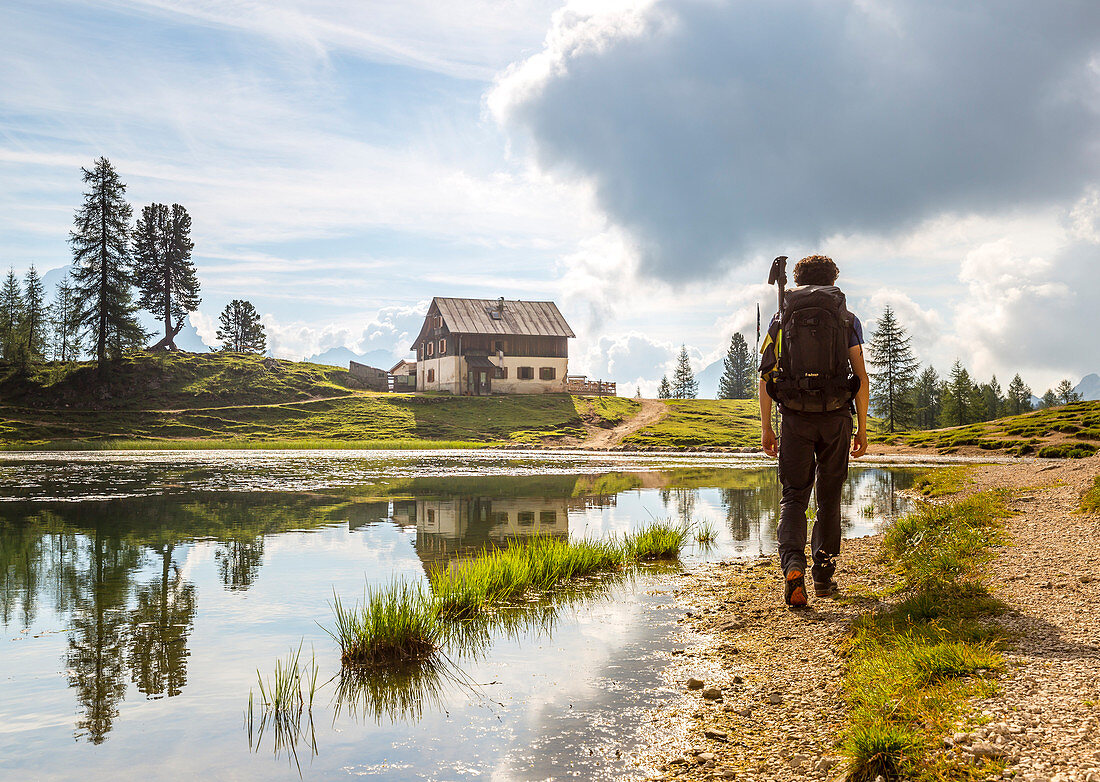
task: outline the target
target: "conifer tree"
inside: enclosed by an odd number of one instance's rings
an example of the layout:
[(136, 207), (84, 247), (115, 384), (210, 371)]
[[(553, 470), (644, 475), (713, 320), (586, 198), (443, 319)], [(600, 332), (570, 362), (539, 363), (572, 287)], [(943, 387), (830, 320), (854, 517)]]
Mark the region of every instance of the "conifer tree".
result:
[(1013, 415), (1018, 415), (1022, 413), (1031, 411), (1032, 407), (1031, 397), (1032, 393), (1031, 389), (1026, 385), (1019, 374), (1017, 373), (1008, 386), (1006, 405), (1008, 414)]
[(992, 420), (1000, 417), (1006, 407), (1006, 401), (1004, 397), (1000, 386), (995, 374), (990, 382), (981, 386), (982, 404), (982, 413), (981, 420)]
[(1072, 382), (1068, 379), (1063, 379), (1058, 385), (1054, 392), (1059, 404), (1069, 404), (1075, 402), (1081, 401), (1081, 395), (1075, 392)]
[(669, 399), (672, 395), (672, 390), (667, 375), (663, 375), (658, 388), (657, 399)]
[(912, 424), (913, 410), (910, 390), (920, 364), (912, 354), (911, 339), (895, 317), (891, 307), (887, 305), (868, 346), (870, 362), (878, 371), (872, 374), (871, 401), (875, 410), (884, 420), (889, 432)]
[(679, 399), (693, 399), (697, 397), (698, 391), (698, 383), (695, 378), (686, 349), (686, 345), (682, 345), (672, 383), (672, 397)]
[(915, 382), (911, 394), (915, 426), (920, 429), (933, 429), (937, 427), (940, 415), (941, 401), (941, 382), (935, 369), (929, 366), (920, 373)]
[(1041, 398), (1041, 406), (1044, 408), (1051, 408), (1059, 405), (1059, 400), (1057, 395), (1054, 390), (1048, 389)]
[(20, 339), (20, 333), (23, 317), (23, 301), (22, 292), (17, 277), (11, 267), (3, 286), (0, 290), (0, 356), (9, 361), (14, 359)]
[(948, 425), (960, 426), (972, 423), (977, 420), (975, 414), (976, 390), (968, 372), (957, 359), (952, 368), (943, 401), (944, 423)]
[(220, 316), (220, 325), (216, 333), (217, 338), (223, 343), (221, 349), (226, 351), (262, 353), (266, 350), (266, 339), (265, 332), (258, 313), (250, 302), (242, 300), (234, 300), (224, 308)]
[(640, 390), (640, 386), (636, 386), (636, 392), (634, 396), (635, 399), (641, 399), (642, 395)]
[(731, 339), (731, 343), (724, 361), (724, 371), (719, 383), (718, 398), (723, 399), (748, 399), (753, 397), (753, 390), (755, 383), (755, 372), (756, 368), (744, 337), (739, 333), (735, 333)]
[(195, 310), (200, 302), (199, 285), (191, 255), (194, 245), (190, 238), (191, 219), (185, 208), (178, 204), (168, 205), (155, 203), (144, 207), (135, 227), (133, 244), (134, 266), (134, 278), (141, 292), (138, 305), (156, 315), (164, 324), (165, 337), (152, 347), (175, 350), (174, 338), (182, 328), (185, 316)]
[(77, 298), (81, 303), (79, 321), (90, 337), (91, 348), (102, 372), (107, 358), (118, 358), (123, 352), (140, 347), (146, 336), (135, 316), (136, 309), (132, 302), (130, 256), (129, 252), (131, 207), (125, 200), (125, 187), (107, 159), (100, 156), (92, 170), (82, 169), (84, 182), (88, 185), (83, 204), (74, 217), (75, 228), (70, 235), (75, 267), (74, 278)]
[(28, 358), (32, 361), (40, 361), (44, 360), (48, 346), (47, 330), (48, 322), (48, 315), (43, 283), (33, 263), (24, 278), (23, 316), (20, 331), (22, 340), (27, 352)]
[(54, 301), (50, 308), (49, 319), (51, 330), (51, 352), (54, 360), (64, 362), (74, 361), (79, 357), (82, 347), (79, 319), (79, 307), (74, 287), (67, 273), (56, 288)]

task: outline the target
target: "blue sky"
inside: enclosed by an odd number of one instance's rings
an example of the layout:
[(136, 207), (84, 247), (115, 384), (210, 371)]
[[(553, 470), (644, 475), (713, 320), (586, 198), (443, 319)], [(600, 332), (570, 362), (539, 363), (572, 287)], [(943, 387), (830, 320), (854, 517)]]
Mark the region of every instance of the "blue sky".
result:
[(192, 321), (211, 342), (217, 314), (231, 298), (248, 298), (261, 310), (275, 354), (299, 358), (337, 345), (402, 354), (431, 295), (556, 299), (577, 332), (571, 368), (652, 391), (683, 341), (701, 366), (720, 357), (733, 331), (754, 329), (756, 303), (773, 306), (764, 281), (770, 256), (828, 252), (839, 262), (850, 304), (869, 323), (890, 303), (912, 332), (919, 355), (943, 371), (959, 357), (981, 378), (1022, 373), (1035, 390), (1100, 369), (1100, 351), (1064, 336), (1095, 330), (1094, 302), (1100, 297), (1100, 11), (1087, 2), (1039, 6), (1025, 2), (919, 3), (915, 0), (720, 2), (716, 0), (617, 0), (346, 3), (321, 0), (115, 0), (0, 2), (0, 264), (49, 270), (68, 263), (67, 233), (80, 196), (79, 167), (104, 154), (119, 170), (135, 208), (153, 201), (183, 203), (190, 211), (204, 301)]

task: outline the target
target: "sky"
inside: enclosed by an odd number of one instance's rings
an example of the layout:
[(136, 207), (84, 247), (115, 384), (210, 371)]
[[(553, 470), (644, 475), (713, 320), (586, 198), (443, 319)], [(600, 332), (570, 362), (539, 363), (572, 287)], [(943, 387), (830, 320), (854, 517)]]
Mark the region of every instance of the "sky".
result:
[(570, 371), (620, 382), (620, 392), (651, 395), (685, 344), (698, 370), (721, 358), (737, 330), (754, 344), (758, 303), (768, 316), (776, 297), (765, 283), (773, 255), (830, 254), (841, 268), (840, 284), (869, 332), (887, 304), (910, 332), (918, 358), (945, 374), (958, 359), (980, 380), (1020, 373), (1036, 392), (1100, 369), (1100, 351), (1089, 339), (1100, 319), (1100, 4), (1087, 0), (1037, 4), (1030, 0), (453, 0), (357, 0), (0, 0), (0, 266), (47, 271), (69, 264), (68, 232), (81, 198), (80, 168), (101, 155), (111, 159), (137, 212), (148, 202), (181, 203), (189, 210), (203, 301), (191, 322), (211, 345), (219, 311), (233, 298), (247, 298), (261, 311), (272, 354), (297, 359), (339, 346), (405, 357), (432, 295), (555, 300), (578, 335), (571, 345)]

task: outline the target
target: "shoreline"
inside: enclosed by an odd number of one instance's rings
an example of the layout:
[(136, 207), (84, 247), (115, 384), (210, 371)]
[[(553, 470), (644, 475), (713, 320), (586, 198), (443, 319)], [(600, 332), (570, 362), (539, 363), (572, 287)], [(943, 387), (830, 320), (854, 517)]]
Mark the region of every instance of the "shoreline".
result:
[[(810, 611), (794, 612), (785, 608), (776, 555), (706, 564), (680, 576), (670, 588), (682, 610), (681, 648), (671, 652), (665, 678), (681, 695), (651, 715), (635, 760), (656, 779), (843, 780), (845, 761), (835, 743), (845, 719), (842, 642), (855, 617), (890, 604), (893, 579), (888, 564), (877, 560), (882, 534), (845, 540), (838, 578), (843, 586), (840, 599), (811, 600)], [(1075, 514), (1077, 499), (1100, 472), (1099, 456), (1048, 464), (1011, 462), (976, 465), (960, 496), (992, 489), (1009, 489), (1008, 544), (997, 548), (984, 576), (996, 596), (1009, 603), (1009, 613), (998, 620), (1014, 637), (1004, 654), (1008, 665), (996, 678), (996, 694), (962, 703), (956, 731), (938, 751), (948, 760), (981, 769), (994, 758), (1008, 770), (1003, 778), (1032, 782), (1100, 782), (1100, 643), (1100, 574), (1093, 576), (1095, 540), (1100, 539), (1100, 514)], [(699, 690), (687, 686), (693, 677), (704, 684)], [(1080, 533), (1067, 542), (1067, 529)]]

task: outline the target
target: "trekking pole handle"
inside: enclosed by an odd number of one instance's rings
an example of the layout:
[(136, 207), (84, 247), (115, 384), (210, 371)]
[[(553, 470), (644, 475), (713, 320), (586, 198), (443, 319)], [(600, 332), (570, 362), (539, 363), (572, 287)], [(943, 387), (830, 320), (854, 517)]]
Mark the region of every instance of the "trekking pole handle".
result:
[(782, 314), (784, 299), (784, 291), (787, 280), (786, 269), (787, 256), (778, 256), (773, 261), (770, 272), (768, 284), (778, 284), (778, 311)]

